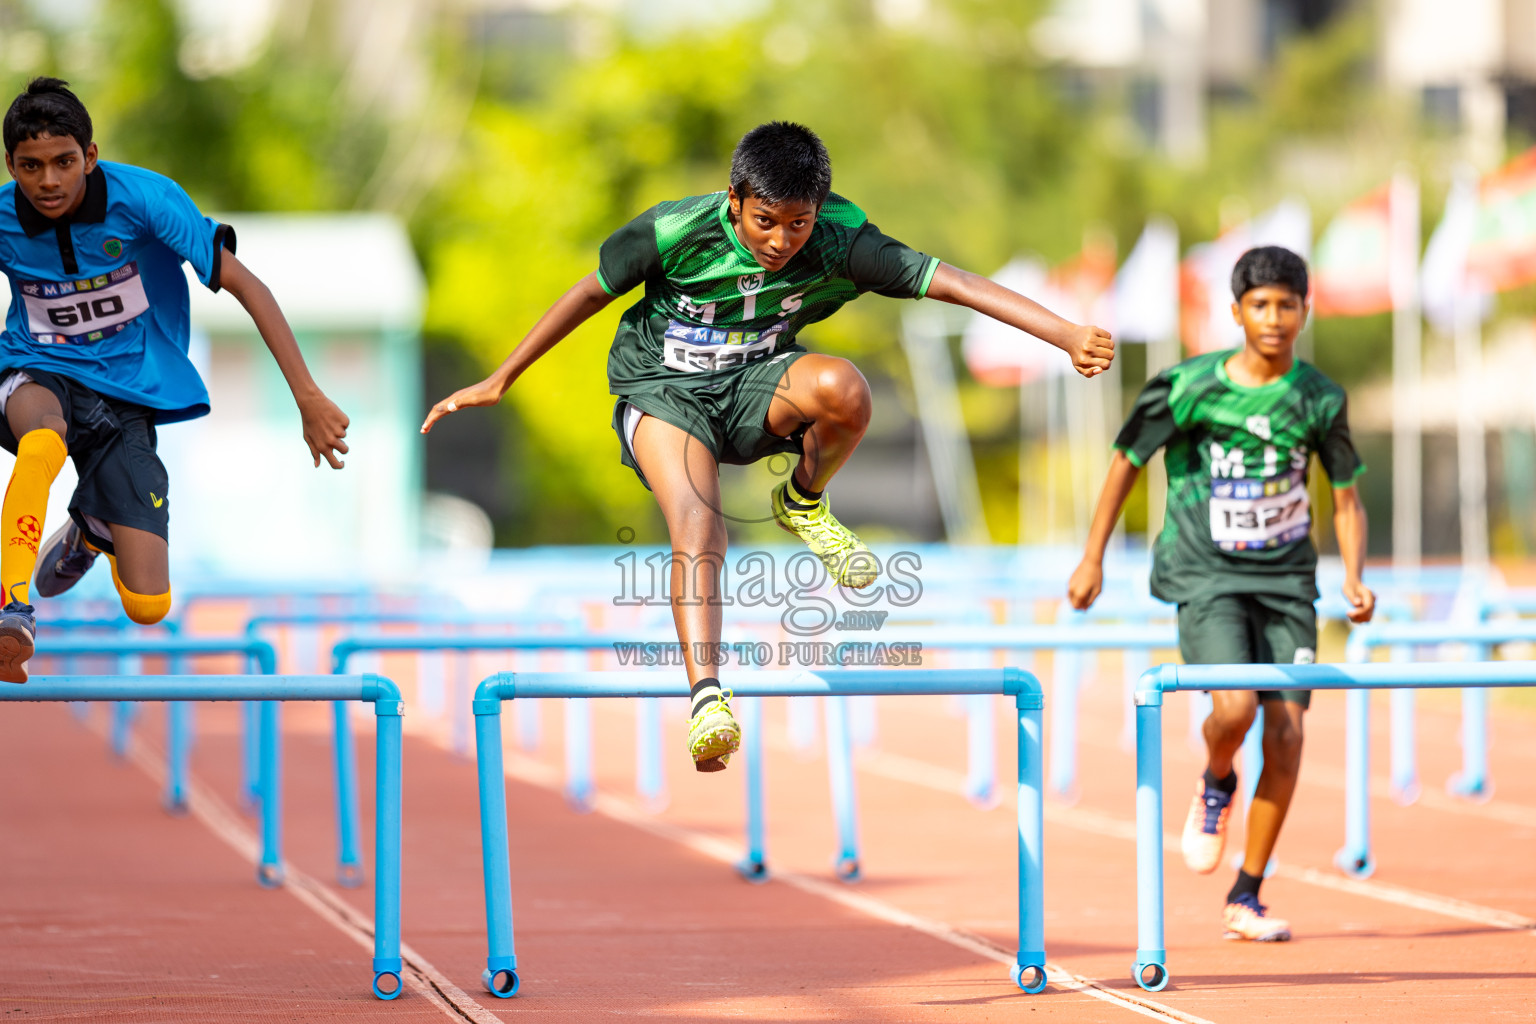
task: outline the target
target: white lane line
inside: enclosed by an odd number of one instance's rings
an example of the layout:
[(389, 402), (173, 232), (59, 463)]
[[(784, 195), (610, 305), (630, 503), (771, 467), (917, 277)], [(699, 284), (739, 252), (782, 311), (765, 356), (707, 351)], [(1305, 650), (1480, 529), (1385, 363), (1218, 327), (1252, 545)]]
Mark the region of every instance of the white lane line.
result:
[[(770, 879), (831, 901), (876, 920), (911, 929), (994, 962), (1012, 967), (1017, 957), (989, 941), (938, 921), (912, 914), (882, 900), (819, 879), (775, 869)], [(630, 801), (600, 792), (595, 795), (593, 808), (596, 812), (682, 846), (708, 858), (733, 865), (742, 857), (742, 849), (732, 842), (685, 827), (658, 820)], [(1214, 1024), (1208, 1020), (1134, 994), (1111, 989), (1053, 963), (1047, 963), (1047, 979), (1052, 984), (1153, 1019), (1191, 1024)], [(504, 751), (504, 774), (517, 781), (558, 792), (563, 786), (560, 770), (514, 751)]]
[[(1278, 863), (1275, 875), (1307, 884), (1499, 929), (1525, 931), (1536, 937), (1536, 920), (1517, 914), (1457, 899), (1377, 881), (1352, 879), (1313, 868)], [(963, 794), (965, 778), (961, 773), (901, 755), (868, 749), (858, 755), (857, 768), (883, 777), (955, 795)], [(1109, 837), (1135, 842), (1135, 822), (1086, 808), (1066, 807), (1048, 802), (1043, 809), (1046, 821)], [(1179, 851), (1179, 836), (1165, 832), (1163, 839), (1165, 851)]]
[[(454, 1021), (481, 1024), (504, 1024), (501, 1020), (460, 989), (414, 949), (402, 942), (403, 982)], [(285, 882), (283, 888), (301, 903), (363, 947), (372, 958), (374, 933), (372, 918), (347, 904), (321, 882), (284, 860)], [(192, 778), (188, 780), (189, 813), (254, 868), (260, 857), (260, 843), (255, 833), (218, 796)], [(163, 787), (166, 775), (164, 752), (134, 737), (130, 743), (129, 757), (158, 787)], [(105, 737), (105, 731), (93, 725), (93, 730)]]

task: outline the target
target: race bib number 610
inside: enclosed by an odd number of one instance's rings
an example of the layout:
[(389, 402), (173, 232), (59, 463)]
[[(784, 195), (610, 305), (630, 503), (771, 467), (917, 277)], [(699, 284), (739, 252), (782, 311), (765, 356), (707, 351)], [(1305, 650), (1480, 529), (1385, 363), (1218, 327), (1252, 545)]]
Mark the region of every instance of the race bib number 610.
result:
[(19, 286), (27, 316), (29, 333), (40, 344), (91, 344), (120, 331), (130, 322), (148, 311), (149, 304), (136, 263), (130, 263), (106, 275), (74, 281), (20, 281)]

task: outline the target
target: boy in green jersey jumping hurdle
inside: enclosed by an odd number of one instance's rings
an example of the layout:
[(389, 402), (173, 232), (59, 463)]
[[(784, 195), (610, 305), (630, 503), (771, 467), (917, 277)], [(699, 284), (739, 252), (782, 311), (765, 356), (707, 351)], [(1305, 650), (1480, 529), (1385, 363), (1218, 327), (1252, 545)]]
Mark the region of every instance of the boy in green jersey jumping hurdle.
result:
[(864, 543), (833, 516), (823, 492), (864, 435), (871, 414), (871, 391), (857, 368), (847, 360), (808, 352), (797, 343), (797, 333), (867, 291), (898, 298), (933, 298), (975, 309), (1061, 347), (1079, 373), (1091, 378), (1110, 366), (1114, 346), (1105, 330), (1074, 324), (992, 281), (940, 263), (881, 233), (858, 207), (831, 192), (831, 165), (826, 149), (813, 131), (795, 124), (774, 121), (747, 132), (734, 151), (727, 191), (660, 203), (615, 232), (600, 247), (598, 266), (557, 301), (492, 375), (434, 405), (421, 430), (462, 407), (494, 405), (529, 365), (615, 298), (643, 284), (643, 297), (623, 314), (607, 363), (622, 461), (653, 491), (668, 526), (672, 546), (671, 605), (691, 688), (690, 752), (699, 771), (720, 771), (739, 744), (740, 733), (713, 667), (699, 653), (718, 650), (722, 625), (719, 580), (727, 543), (718, 479), (718, 464), (749, 464), (780, 451), (800, 456), (791, 477), (773, 491), (770, 505), (777, 525), (801, 538), (840, 586), (862, 589), (875, 581), (879, 565)]
[[(1195, 356), (1157, 375), (1145, 388), (1115, 442), (1116, 453), (1096, 509), (1084, 559), (1070, 578), (1069, 599), (1076, 609), (1088, 609), (1101, 591), (1104, 547), (1140, 469), (1159, 448), (1164, 448), (1168, 482), (1166, 525), (1155, 542), (1151, 589), (1157, 598), (1176, 603), (1181, 655), (1189, 664), (1312, 663), (1317, 653), (1315, 553), (1306, 477), (1313, 452), (1332, 482), (1334, 526), (1345, 570), (1344, 590), (1353, 623), (1370, 620), (1376, 599), (1360, 579), (1368, 525), (1354, 482), (1365, 469), (1350, 438), (1344, 390), (1292, 353), (1308, 312), (1308, 271), (1302, 258), (1281, 247), (1262, 247), (1245, 252), (1232, 271), (1233, 316), (1246, 335), (1243, 349)], [(1180, 843), (1187, 866), (1202, 874), (1215, 871), (1221, 858), (1231, 800), (1238, 784), (1233, 761), (1262, 703), (1264, 766), (1249, 809), (1244, 861), (1224, 909), (1225, 938), (1280, 942), (1291, 937), (1287, 922), (1267, 915), (1258, 890), (1297, 783), (1309, 691), (1212, 692), (1213, 709), (1203, 726), (1209, 764), (1197, 786)]]

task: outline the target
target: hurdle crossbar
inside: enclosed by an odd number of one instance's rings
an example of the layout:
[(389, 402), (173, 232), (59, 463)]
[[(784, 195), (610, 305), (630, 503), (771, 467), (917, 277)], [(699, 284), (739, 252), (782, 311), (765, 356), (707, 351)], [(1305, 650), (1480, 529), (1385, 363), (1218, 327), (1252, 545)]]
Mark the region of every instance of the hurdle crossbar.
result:
[[(1043, 831), (1041, 737), (1043, 697), (1038, 680), (1027, 671), (1005, 668), (940, 670), (905, 669), (804, 671), (752, 671), (739, 673), (733, 688), (737, 697), (796, 696), (832, 697), (893, 695), (1004, 694), (1014, 698), (1017, 710), (1018, 922), (1019, 946), (1011, 977), (1025, 992), (1040, 992), (1046, 985), (1043, 919)], [(674, 672), (499, 673), (481, 681), (474, 699), (486, 907), (488, 954), (482, 977), (489, 992), (499, 997), (511, 997), (518, 989), (512, 913), (507, 810), (501, 723), (502, 702), (518, 698), (614, 698), (687, 697), (687, 688)]]

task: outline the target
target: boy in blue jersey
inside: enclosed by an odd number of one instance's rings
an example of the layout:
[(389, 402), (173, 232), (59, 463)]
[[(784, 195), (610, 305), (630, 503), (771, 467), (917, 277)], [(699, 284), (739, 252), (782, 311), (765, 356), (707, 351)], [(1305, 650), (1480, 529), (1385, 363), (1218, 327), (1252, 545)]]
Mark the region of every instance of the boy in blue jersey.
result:
[[(225, 288), (246, 308), (286, 378), (302, 416), (304, 437), (317, 468), (322, 457), (339, 470), (348, 419), (318, 388), (270, 291), (234, 258), (235, 232), (202, 216), (185, 192), (171, 180), (147, 170), (98, 160), (89, 114), (62, 80), (38, 77), (11, 105), (2, 122), (6, 165), (15, 182), (0, 188), (0, 269), (8, 278), (13, 297), (0, 340), (0, 445), (17, 456), (0, 511), (0, 681), (22, 683), (36, 642), (29, 583), (35, 567), (37, 594), (54, 597), (74, 584), (105, 553), (126, 614), (141, 625), (161, 621), (172, 605), (168, 566), (168, 481), (156, 451), (156, 425), (200, 417), (210, 411), (206, 388), (188, 357), (189, 297), (181, 263), (190, 262), (201, 281), (214, 291)], [(40, 546), (48, 492), (66, 457), (73, 456), (80, 480), (69, 507), (70, 521)]]

